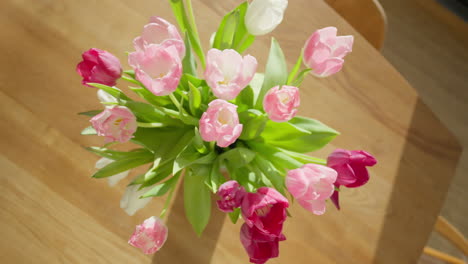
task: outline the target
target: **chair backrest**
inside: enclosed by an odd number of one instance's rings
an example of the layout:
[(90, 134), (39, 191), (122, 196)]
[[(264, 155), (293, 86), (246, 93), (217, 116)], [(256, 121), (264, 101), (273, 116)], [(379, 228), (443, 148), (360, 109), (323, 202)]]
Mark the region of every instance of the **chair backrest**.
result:
[(385, 36), (387, 21), (385, 13), (378, 0), (325, 0), (330, 6), (346, 20), (370, 43), (377, 49), (381, 50), (383, 46)]

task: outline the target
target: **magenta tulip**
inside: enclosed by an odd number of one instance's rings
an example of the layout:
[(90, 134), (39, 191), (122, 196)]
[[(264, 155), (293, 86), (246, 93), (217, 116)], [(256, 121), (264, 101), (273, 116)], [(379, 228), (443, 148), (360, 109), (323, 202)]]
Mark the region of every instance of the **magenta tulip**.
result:
[(226, 182), (220, 186), (218, 190), (217, 195), (222, 198), (216, 202), (220, 210), (224, 212), (232, 212), (236, 208), (240, 207), (243, 199), (246, 193), (245, 188), (235, 181), (231, 179), (231, 181)]
[[(352, 151), (341, 149), (336, 149), (328, 158), (326, 165), (338, 172), (338, 176), (335, 185), (338, 188), (342, 186), (353, 188), (359, 187), (367, 183), (369, 179), (369, 174), (366, 167), (374, 166), (378, 161), (370, 154), (361, 150), (356, 150)], [(339, 200), (339, 194), (336, 190), (332, 197), (332, 200), (337, 208), (340, 209)]]
[(285, 240), (285, 237), (282, 233), (278, 236), (272, 237), (264, 234), (255, 226), (251, 227), (245, 223), (241, 226), (240, 237), (241, 242), (244, 247), (250, 258), (250, 263), (263, 264), (272, 258), (275, 258), (279, 256), (279, 242)]
[(300, 168), (289, 171), (286, 178), (286, 185), (288, 190), (296, 199), (303, 208), (317, 215), (321, 215), (325, 213), (326, 207), (326, 200), (330, 198), (334, 191), (334, 184), (337, 178), (337, 172), (334, 170), (325, 166), (314, 164), (305, 164)]
[(134, 52), (129, 54), (129, 64), (134, 68), (137, 80), (139, 80), (149, 91), (158, 96), (168, 95), (176, 90), (182, 74), (182, 64), (179, 55), (175, 46), (166, 47), (154, 44), (149, 46), (145, 50)]
[(206, 81), (211, 88), (214, 95), (220, 99), (229, 100), (236, 98), (239, 93), (250, 83), (255, 74), (257, 66), (257, 61), (254, 57), (247, 55), (243, 57), (236, 51), (231, 49), (227, 49), (222, 51), (217, 49), (209, 49), (206, 60), (206, 68), (204, 74)]
[(304, 48), (304, 62), (306, 66), (312, 69), (311, 73), (320, 77), (326, 77), (336, 73), (342, 69), (344, 62), (344, 58), (346, 54), (352, 51), (353, 42), (354, 40), (353, 36), (337, 36), (337, 29), (334, 27), (328, 27), (315, 31), (307, 41)]
[(282, 86), (280, 90), (280, 86), (275, 86), (268, 91), (264, 98), (264, 102), (263, 103), (265, 112), (266, 112), (271, 120), (277, 122), (283, 122), (288, 121), (294, 117), (300, 104), (299, 89), (293, 86)]
[(90, 121), (99, 136), (104, 136), (106, 142), (118, 141), (122, 143), (129, 141), (132, 137), (137, 128), (137, 123), (135, 115), (126, 107), (122, 106), (115, 106), (113, 107), (106, 107), (104, 111), (93, 117)]
[(83, 77), (82, 83), (87, 86), (91, 86), (87, 83), (98, 83), (110, 86), (114, 86), (117, 80), (121, 77), (122, 73), (121, 63), (117, 57), (106, 51), (95, 48), (92, 48), (82, 54), (83, 61), (78, 64), (76, 69), (78, 73)]
[(128, 242), (131, 245), (142, 250), (146, 254), (152, 254), (158, 251), (164, 244), (167, 239), (168, 233), (168, 229), (161, 219), (153, 216), (144, 221), (142, 224), (137, 226), (133, 234)]
[(241, 207), (242, 216), (249, 227), (256, 227), (263, 233), (268, 236), (277, 237), (282, 233), (283, 224), (287, 216), (286, 209), (289, 205), (288, 200), (281, 194), (273, 188), (262, 187), (257, 190), (257, 193), (247, 193), (244, 198)]
[(227, 147), (236, 141), (242, 131), (243, 125), (239, 123), (239, 120), (237, 110), (237, 106), (221, 99), (216, 99), (209, 103), (209, 106), (207, 110), (202, 116), (199, 122), (200, 132), (201, 136), (204, 141), (216, 141), (219, 147)]
[(136, 51), (143, 51), (149, 46), (153, 44), (160, 45), (167, 48), (167, 47), (174, 46), (179, 54), (180, 59), (184, 58), (185, 52), (185, 47), (184, 42), (175, 26), (167, 21), (157, 16), (150, 17), (149, 23), (144, 26), (141, 36), (136, 37), (133, 42)]

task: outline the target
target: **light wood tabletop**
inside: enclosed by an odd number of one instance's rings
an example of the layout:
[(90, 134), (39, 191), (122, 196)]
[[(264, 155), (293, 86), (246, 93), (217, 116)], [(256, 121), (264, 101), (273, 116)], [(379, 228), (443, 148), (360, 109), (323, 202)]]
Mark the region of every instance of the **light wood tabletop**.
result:
[[(248, 258), (239, 240), (240, 223), (233, 225), (226, 216), (214, 208), (208, 227), (201, 238), (196, 237), (183, 213), (182, 194), (178, 192), (168, 217), (169, 239), (161, 251), (148, 257), (126, 243), (135, 226), (147, 217), (159, 214), (165, 199), (155, 199), (144, 209), (131, 218), (120, 209), (118, 204), (127, 182), (122, 182), (115, 188), (108, 187), (106, 180), (91, 179), (97, 157), (85, 150), (83, 146), (102, 145), (102, 138), (81, 136), (79, 132), (90, 123), (76, 113), (100, 107), (95, 90), (81, 85), (75, 69), (82, 52), (92, 47), (108, 50), (126, 62), (125, 52), (132, 49), (132, 41), (151, 15), (158, 15), (176, 23), (167, 1), (159, 0), (126, 1), (112, 0), (53, 1), (1, 0), (0, 5), (0, 49), (2, 56), (0, 71), (0, 183), (0, 263), (160, 263), (164, 264), (197, 263), (229, 264), (248, 263)], [(339, 34), (355, 34), (354, 51), (347, 56), (344, 70), (332, 77), (323, 79), (308, 77), (301, 88), (302, 103), (299, 114), (319, 119), (342, 133), (329, 146), (315, 155), (324, 157), (336, 147), (368, 150), (380, 162), (371, 169), (371, 180), (365, 187), (341, 191), (342, 210), (338, 211), (329, 205), (326, 215), (315, 216), (294, 203), (284, 229), (287, 240), (280, 245), (280, 257), (269, 262), (302, 264), (315, 263), (416, 263), (428, 238), (443, 202), (460, 154), (460, 148), (455, 139), (419, 98), (418, 94), (383, 57), (340, 17), (322, 1), (291, 0), (284, 21), (273, 34), (280, 42), (290, 63), (294, 63), (307, 37), (318, 28), (332, 25), (339, 28)], [(223, 14), (235, 7), (241, 1), (229, 0), (193, 1), (202, 43), (207, 47), (209, 37), (216, 29)], [(248, 51), (260, 61), (259, 71), (263, 71), (270, 41), (269, 37), (260, 37)], [(127, 83), (120, 81), (118, 86), (123, 87)]]

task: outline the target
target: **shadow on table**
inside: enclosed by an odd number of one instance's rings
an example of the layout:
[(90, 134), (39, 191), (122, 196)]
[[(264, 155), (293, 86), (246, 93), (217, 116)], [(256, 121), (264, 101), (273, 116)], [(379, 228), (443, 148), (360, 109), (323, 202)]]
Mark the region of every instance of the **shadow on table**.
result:
[(181, 186), (175, 195), (175, 200), (173, 203), (167, 222), (169, 233), (168, 239), (162, 249), (153, 256), (152, 264), (167, 264), (190, 263), (198, 263), (209, 264), (215, 250), (218, 239), (219, 238), (226, 215), (218, 209), (215, 202), (212, 203), (211, 217), (209, 222), (201, 237), (199, 238), (186, 218), (184, 209), (183, 186)]
[[(412, 118), (401, 157), (399, 170), (395, 179), (391, 196), (386, 211), (385, 221), (381, 231), (374, 258), (374, 263), (400, 263), (417, 263), (423, 249), (430, 235), (437, 216), (442, 206), (456, 168), (457, 162), (461, 152), (460, 146), (451, 133), (443, 127), (428, 107), (419, 100), (415, 106)], [(408, 262), (401, 262), (402, 258)]]

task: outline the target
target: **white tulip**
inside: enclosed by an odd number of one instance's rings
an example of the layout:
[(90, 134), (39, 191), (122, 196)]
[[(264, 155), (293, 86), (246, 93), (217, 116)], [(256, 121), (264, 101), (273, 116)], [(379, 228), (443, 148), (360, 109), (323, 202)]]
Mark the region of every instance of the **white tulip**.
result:
[(100, 89), (98, 89), (97, 94), (98, 99), (103, 103), (116, 103), (118, 102), (117, 99), (108, 93)]
[(267, 34), (274, 30), (283, 20), (283, 16), (288, 4), (288, 0), (254, 0), (249, 6), (245, 18), (245, 23), (248, 30), (250, 34), (258, 36)]
[[(114, 175), (109, 177), (108, 178), (108, 182), (109, 186), (113, 187), (114, 186), (121, 180), (128, 176), (128, 175), (130, 171), (128, 170)], [(115, 162), (113, 160), (106, 158), (101, 158), (101, 159), (97, 161), (95, 167), (97, 168), (95, 169), (100, 169), (104, 167), (113, 162)]]
[(140, 190), (139, 191), (140, 185), (131, 185), (127, 187), (125, 192), (120, 202), (120, 207), (125, 210), (126, 213), (131, 216), (133, 215), (139, 210), (143, 208), (151, 201), (152, 197), (139, 199), (139, 198), (152, 188), (151, 187), (147, 187)]

